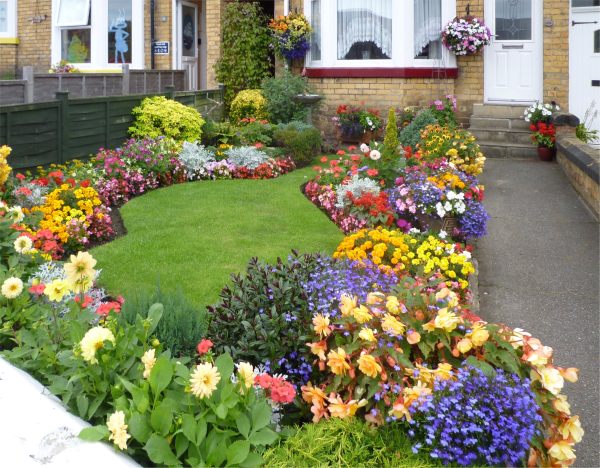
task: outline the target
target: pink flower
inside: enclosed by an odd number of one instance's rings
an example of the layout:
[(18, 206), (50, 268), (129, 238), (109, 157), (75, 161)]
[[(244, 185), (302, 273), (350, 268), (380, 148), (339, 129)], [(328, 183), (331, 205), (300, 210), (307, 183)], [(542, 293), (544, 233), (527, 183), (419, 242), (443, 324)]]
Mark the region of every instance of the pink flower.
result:
[(28, 290), (29, 290), (29, 292), (35, 295), (39, 296), (43, 294), (45, 289), (45, 284), (41, 283), (39, 283), (39, 284), (31, 286)]

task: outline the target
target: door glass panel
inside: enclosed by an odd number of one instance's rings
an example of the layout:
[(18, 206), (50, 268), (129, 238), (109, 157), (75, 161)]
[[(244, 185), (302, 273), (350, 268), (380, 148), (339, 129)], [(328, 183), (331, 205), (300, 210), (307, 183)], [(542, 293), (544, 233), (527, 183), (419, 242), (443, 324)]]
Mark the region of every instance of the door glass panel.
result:
[(195, 57), (196, 55), (195, 41), (196, 33), (196, 27), (195, 8), (184, 5), (182, 7), (182, 26), (181, 33), (182, 55), (186, 57)]
[(600, 0), (572, 0), (572, 7), (576, 8), (577, 7), (585, 7), (600, 6)]
[(495, 12), (496, 18), (495, 23), (496, 33), (496, 40), (502, 41), (505, 40), (532, 40), (532, 4), (531, 0), (496, 0), (495, 5)]
[(131, 48), (132, 26), (132, 4), (131, 0), (108, 0), (108, 22), (109, 26), (108, 33), (108, 63), (131, 63)]

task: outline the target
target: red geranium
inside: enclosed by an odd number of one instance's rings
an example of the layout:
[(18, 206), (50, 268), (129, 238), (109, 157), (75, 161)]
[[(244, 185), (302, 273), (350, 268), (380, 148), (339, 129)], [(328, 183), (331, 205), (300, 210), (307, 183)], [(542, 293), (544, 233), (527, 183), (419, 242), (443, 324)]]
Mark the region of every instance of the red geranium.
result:
[(207, 353), (213, 346), (213, 342), (212, 341), (207, 339), (203, 339), (198, 343), (197, 348), (198, 353), (202, 355), (203, 354)]

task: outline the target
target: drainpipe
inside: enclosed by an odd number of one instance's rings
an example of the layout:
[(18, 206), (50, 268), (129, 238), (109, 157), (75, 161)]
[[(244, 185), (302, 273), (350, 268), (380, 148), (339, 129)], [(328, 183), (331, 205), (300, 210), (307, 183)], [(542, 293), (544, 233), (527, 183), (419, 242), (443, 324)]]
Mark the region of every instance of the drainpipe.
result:
[(283, 14), (287, 16), (289, 13), (289, 5), (290, 1), (288, 0), (284, 0), (284, 9)]
[(150, 5), (150, 32), (151, 54), (151, 69), (155, 69), (155, 53), (154, 49), (155, 39), (155, 0), (151, 0)]

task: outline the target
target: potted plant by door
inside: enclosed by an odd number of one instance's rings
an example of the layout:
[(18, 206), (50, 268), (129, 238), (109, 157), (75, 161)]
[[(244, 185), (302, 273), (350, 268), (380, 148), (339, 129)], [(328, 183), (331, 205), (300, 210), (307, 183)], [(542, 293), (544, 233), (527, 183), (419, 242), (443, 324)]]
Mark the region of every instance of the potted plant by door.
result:
[(538, 122), (537, 124), (533, 124), (529, 127), (533, 132), (532, 137), (532, 141), (537, 147), (538, 157), (543, 161), (552, 161), (555, 157), (556, 153), (555, 138), (555, 128), (553, 124), (548, 124), (544, 122)]
[(339, 142), (356, 143), (367, 143), (379, 137), (382, 125), (382, 121), (377, 110), (368, 110), (346, 105), (340, 105), (336, 111), (336, 115), (332, 119), (336, 127), (337, 138)]

